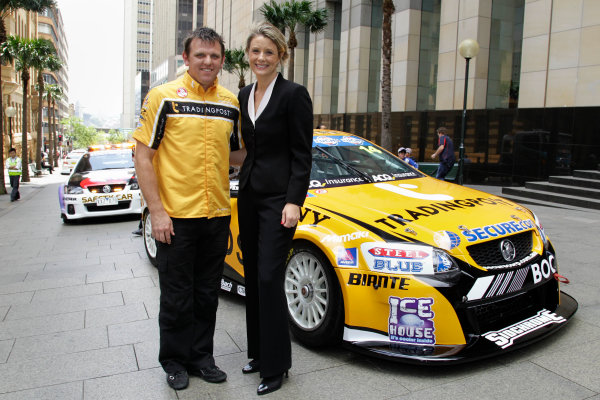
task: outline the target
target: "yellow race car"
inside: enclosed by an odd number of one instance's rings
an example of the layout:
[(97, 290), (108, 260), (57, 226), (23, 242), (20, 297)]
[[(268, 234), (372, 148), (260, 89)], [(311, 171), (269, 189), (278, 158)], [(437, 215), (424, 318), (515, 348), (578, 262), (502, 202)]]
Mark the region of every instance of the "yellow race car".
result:
[[(342, 341), (355, 349), (388, 358), (412, 362), (460, 362), (489, 356), (518, 348), (542, 338), (564, 326), (577, 309), (577, 301), (561, 291), (555, 251), (539, 220), (530, 210), (503, 198), (429, 177), (409, 166), (387, 151), (360, 137), (337, 131), (314, 131), (310, 186), (287, 263), (285, 286), (291, 330), (297, 339), (307, 345), (318, 346)], [(244, 296), (243, 257), (240, 250), (237, 220), (237, 181), (231, 181), (232, 221), (222, 289)], [(143, 212), (145, 245), (149, 258), (155, 263), (156, 246), (152, 237), (149, 214)]]

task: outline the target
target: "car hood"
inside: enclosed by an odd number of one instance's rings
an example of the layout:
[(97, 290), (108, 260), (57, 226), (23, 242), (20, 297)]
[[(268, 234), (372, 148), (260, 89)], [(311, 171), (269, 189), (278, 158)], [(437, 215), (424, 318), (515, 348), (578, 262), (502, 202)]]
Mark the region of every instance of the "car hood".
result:
[(110, 184), (127, 184), (135, 174), (135, 170), (132, 168), (127, 168), (125, 169), (115, 169), (90, 171), (79, 173), (74, 173), (69, 180), (69, 185), (78, 185), (84, 188), (91, 186)]
[(527, 209), (501, 197), (431, 178), (426, 177), (408, 180), (383, 182), (341, 187), (309, 190), (304, 207), (316, 210), (332, 218), (344, 219), (379, 236), (386, 241), (409, 241), (443, 248), (459, 258), (467, 254), (466, 246), (510, 235), (517, 232), (536, 228), (534, 217)]

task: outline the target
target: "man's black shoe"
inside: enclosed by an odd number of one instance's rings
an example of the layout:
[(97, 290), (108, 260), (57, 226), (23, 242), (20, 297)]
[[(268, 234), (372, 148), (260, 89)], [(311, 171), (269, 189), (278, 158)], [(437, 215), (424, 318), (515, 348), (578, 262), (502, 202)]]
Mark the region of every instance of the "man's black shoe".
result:
[(188, 373), (184, 370), (173, 373), (167, 373), (166, 380), (170, 387), (175, 390), (181, 390), (187, 388), (189, 384), (189, 380)]
[(216, 383), (224, 382), (227, 378), (227, 374), (216, 366), (201, 368), (197, 370), (190, 371), (191, 374), (202, 378), (207, 382)]
[(139, 228), (137, 229), (133, 231), (132, 230), (132, 234), (140, 236), (142, 235), (142, 230), (143, 229)]

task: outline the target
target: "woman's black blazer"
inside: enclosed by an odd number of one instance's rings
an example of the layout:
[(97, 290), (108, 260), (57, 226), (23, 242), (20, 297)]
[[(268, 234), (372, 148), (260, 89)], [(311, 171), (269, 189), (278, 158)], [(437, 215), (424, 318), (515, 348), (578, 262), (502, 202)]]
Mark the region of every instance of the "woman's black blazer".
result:
[(240, 103), (242, 135), (247, 154), (240, 172), (240, 190), (247, 189), (249, 184), (254, 192), (264, 194), (286, 194), (286, 202), (302, 206), (308, 190), (312, 157), (311, 153), (313, 130), (312, 102), (305, 87), (287, 80), (278, 74), (270, 99), (266, 107), (253, 125), (248, 114), (248, 100), (253, 85), (246, 86), (240, 91), (238, 98)]

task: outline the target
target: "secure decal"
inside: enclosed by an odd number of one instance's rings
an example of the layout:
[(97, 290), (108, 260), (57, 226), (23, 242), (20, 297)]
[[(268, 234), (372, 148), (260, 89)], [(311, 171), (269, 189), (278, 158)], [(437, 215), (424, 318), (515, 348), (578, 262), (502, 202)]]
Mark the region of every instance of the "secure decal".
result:
[(391, 243), (371, 242), (361, 244), (361, 252), (370, 270), (376, 272), (391, 274), (433, 274), (433, 247), (410, 244), (400, 243)]
[(499, 237), (510, 234), (523, 231), (534, 227), (534, 222), (530, 220), (522, 220), (520, 221), (509, 221), (481, 227), (463, 230), (462, 233), (466, 238), (468, 242), (476, 242), (476, 241)]
[(388, 328), (388, 332), (390, 340), (396, 342), (416, 344), (435, 344), (435, 338), (434, 313), (431, 308), (434, 303), (434, 298), (419, 298), (405, 297), (405, 298), (390, 296), (389, 301), (390, 308)]
[(515, 340), (548, 325), (555, 324), (561, 324), (567, 321), (565, 318), (545, 309), (543, 309), (534, 316), (497, 331), (491, 331), (481, 335), (503, 349), (504, 349), (513, 345)]

